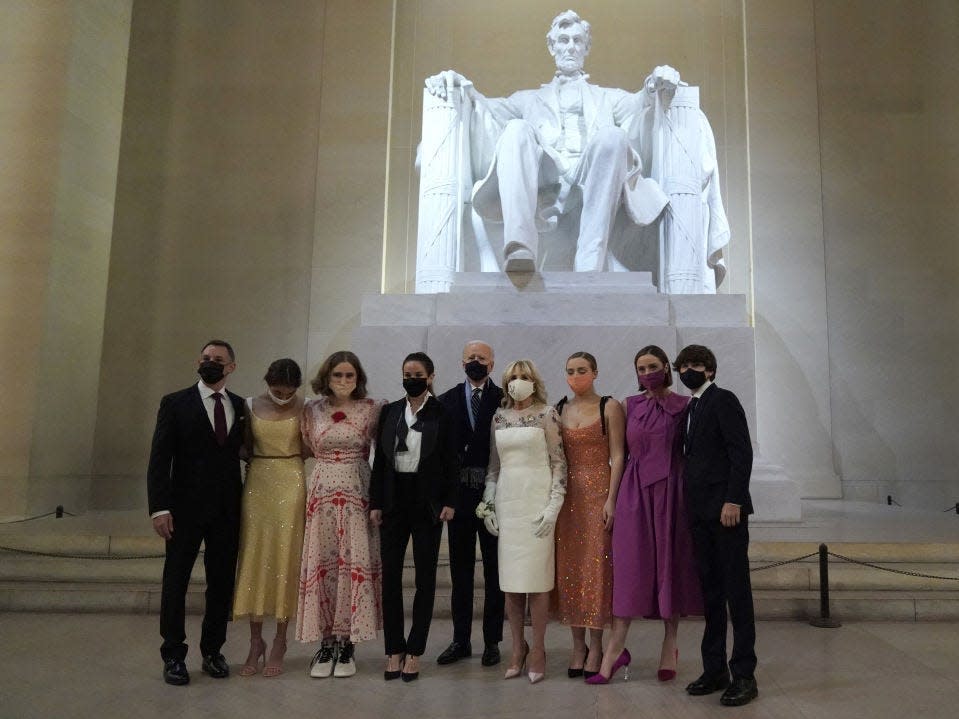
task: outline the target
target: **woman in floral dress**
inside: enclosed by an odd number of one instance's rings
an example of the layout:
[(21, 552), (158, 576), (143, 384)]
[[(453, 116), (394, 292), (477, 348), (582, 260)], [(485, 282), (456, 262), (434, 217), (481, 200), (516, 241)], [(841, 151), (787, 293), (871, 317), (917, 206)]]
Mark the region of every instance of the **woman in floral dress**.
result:
[(375, 639), (377, 630), (382, 629), (380, 539), (369, 520), (370, 451), (382, 403), (366, 398), (366, 376), (358, 358), (350, 351), (336, 351), (325, 360), (311, 386), (319, 396), (305, 405), (301, 426), (305, 443), (317, 460), (308, 484), (305, 531), (299, 588), (296, 639), (305, 642), (322, 641), (311, 663), (310, 675), (315, 678), (352, 676), (356, 671), (354, 644)]

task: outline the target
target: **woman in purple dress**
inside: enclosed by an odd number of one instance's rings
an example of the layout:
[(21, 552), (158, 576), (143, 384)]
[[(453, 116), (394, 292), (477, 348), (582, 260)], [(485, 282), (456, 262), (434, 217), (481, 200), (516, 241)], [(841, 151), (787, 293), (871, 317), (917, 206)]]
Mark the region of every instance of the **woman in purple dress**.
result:
[(653, 345), (642, 348), (635, 357), (634, 364), (642, 393), (626, 399), (626, 436), (628, 459), (616, 499), (612, 541), (613, 567), (613, 620), (610, 638), (599, 673), (587, 681), (594, 684), (606, 684), (618, 669), (629, 664), (631, 658), (624, 645), (632, 617), (663, 619), (665, 631), (657, 675), (661, 682), (675, 678), (678, 661), (677, 634), (680, 616), (702, 614), (702, 601), (683, 496), (681, 436), (687, 398), (673, 393), (669, 361), (663, 349)]

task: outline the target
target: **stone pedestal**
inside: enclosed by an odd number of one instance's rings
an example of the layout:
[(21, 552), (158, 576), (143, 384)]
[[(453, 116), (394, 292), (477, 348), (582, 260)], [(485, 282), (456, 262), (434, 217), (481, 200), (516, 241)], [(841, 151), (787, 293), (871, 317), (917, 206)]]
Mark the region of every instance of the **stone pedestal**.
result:
[(737, 394), (746, 412), (757, 455), (751, 485), (757, 519), (768, 521), (798, 521), (801, 517), (798, 485), (780, 468), (763, 461), (755, 446), (756, 426), (755, 342), (753, 328), (749, 326), (744, 295), (665, 295), (657, 294), (648, 273), (546, 273), (511, 275), (496, 273), (456, 273), (450, 294), (370, 295), (363, 299), (361, 325), (354, 331), (352, 347), (365, 365), (371, 396), (393, 399), (402, 396), (401, 369), (403, 358), (412, 351), (426, 351), (436, 364), (435, 390), (440, 393), (462, 380), (461, 349), (468, 340), (479, 339), (495, 348), (494, 379), (499, 383), (500, 373), (512, 359), (531, 358), (541, 372), (552, 403), (569, 393), (565, 378), (565, 360), (571, 354), (585, 349), (598, 359), (597, 391), (621, 399), (638, 391), (632, 362), (637, 349), (649, 344), (660, 345), (671, 359), (686, 344), (697, 343), (711, 347), (718, 359), (717, 381)]

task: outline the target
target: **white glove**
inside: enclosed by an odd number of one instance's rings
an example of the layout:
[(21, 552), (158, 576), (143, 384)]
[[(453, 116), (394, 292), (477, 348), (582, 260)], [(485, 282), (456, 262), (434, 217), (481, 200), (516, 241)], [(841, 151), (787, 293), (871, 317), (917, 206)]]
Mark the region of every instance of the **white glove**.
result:
[(484, 521), (484, 526), (491, 535), (498, 536), (498, 524), (495, 512), (495, 506), (496, 482), (487, 482), (486, 481), (482, 501), (476, 506), (475, 515)]
[(539, 538), (548, 537), (553, 531), (557, 520), (548, 518), (544, 512), (535, 519), (532, 524), (534, 528), (533, 533), (535, 537)]
[(553, 532), (559, 512), (563, 504), (564, 496), (558, 493), (551, 496), (550, 501), (538, 517), (533, 521), (534, 535), (538, 538), (547, 537)]

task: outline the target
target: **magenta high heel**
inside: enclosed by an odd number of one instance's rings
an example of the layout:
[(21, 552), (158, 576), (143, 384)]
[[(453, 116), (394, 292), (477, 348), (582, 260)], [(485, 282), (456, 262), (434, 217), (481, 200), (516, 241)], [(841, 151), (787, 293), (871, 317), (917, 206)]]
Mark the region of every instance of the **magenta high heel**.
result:
[[(657, 679), (661, 682), (671, 681), (677, 676), (677, 669), (659, 668), (657, 672)], [(678, 667), (678, 647), (675, 651), (675, 660)]]
[[(604, 676), (601, 671), (586, 680), (586, 683), (592, 685), (604, 685), (609, 683), (616, 673), (622, 667), (628, 667), (631, 662), (631, 656), (628, 649), (624, 649), (614, 663), (609, 677)], [(628, 668), (626, 675), (628, 679)]]

